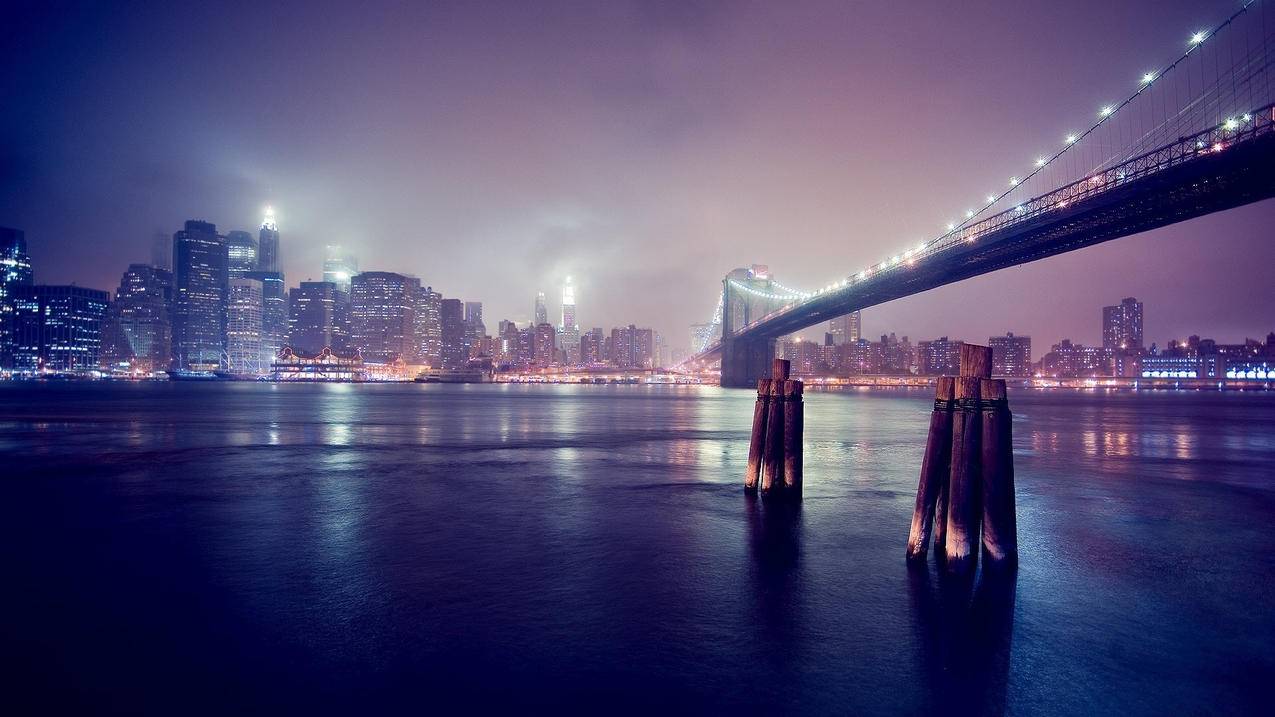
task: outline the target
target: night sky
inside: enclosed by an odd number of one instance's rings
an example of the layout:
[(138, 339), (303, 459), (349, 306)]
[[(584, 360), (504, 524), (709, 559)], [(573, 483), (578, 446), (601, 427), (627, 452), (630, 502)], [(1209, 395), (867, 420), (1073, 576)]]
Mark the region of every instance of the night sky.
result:
[[(359, 255), (362, 269), (412, 272), (446, 296), (483, 301), (489, 329), (501, 318), (528, 321), (537, 288), (555, 298), (563, 276), (575, 277), (581, 326), (650, 325), (686, 347), (689, 324), (709, 319), (723, 274), (735, 267), (764, 262), (787, 285), (816, 287), (941, 231), (942, 223), (1085, 121), (1105, 102), (1128, 92), (1142, 72), (1181, 52), (1191, 31), (1216, 24), (1240, 5), (1238, 0), (951, 2), (388, 3), (311, 2), (297, 3), (7, 3), (0, 17), (4, 57), (0, 68), (0, 224), (25, 229), (38, 281), (114, 289), (127, 262), (148, 261), (153, 235), (173, 232), (189, 217), (255, 231), (266, 203), (277, 207), (288, 283), (320, 277), (324, 244), (342, 243)], [(1275, 330), (1275, 203), (1266, 202), (940, 289), (865, 312), (865, 333), (979, 339), (1008, 330), (1032, 336), (1037, 357), (1061, 336), (1098, 343), (1101, 306), (1132, 294), (1145, 302), (1147, 342), (1199, 333), (1229, 342)]]

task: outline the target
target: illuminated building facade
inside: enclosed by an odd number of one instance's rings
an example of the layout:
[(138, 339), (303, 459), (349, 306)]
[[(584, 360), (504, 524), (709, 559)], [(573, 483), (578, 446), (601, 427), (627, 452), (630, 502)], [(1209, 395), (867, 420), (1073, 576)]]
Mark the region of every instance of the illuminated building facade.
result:
[(300, 286), (290, 290), (289, 344), (297, 355), (316, 356), (325, 348), (331, 348), (339, 352), (347, 350), (349, 346), (349, 321), (344, 312), (348, 310), (349, 303), (332, 282), (301, 282)]
[(1052, 377), (1064, 378), (1113, 376), (1114, 371), (1113, 350), (1102, 347), (1090, 347), (1074, 343), (1064, 338), (1060, 343), (1053, 346), (1049, 352), (1042, 357), (1041, 368), (1043, 374)]
[(25, 373), (51, 372), (82, 373), (97, 369), (99, 365), (102, 329), (109, 305), (108, 292), (72, 286), (17, 285), (13, 287), (14, 323), (14, 371)]
[(11, 369), (14, 365), (14, 316), (13, 293), (18, 286), (30, 286), (33, 282), (33, 274), (31, 262), (27, 250), (24, 231), (0, 226), (0, 369)]
[(218, 235), (214, 224), (194, 220), (185, 222), (185, 228), (175, 233), (173, 242), (174, 288), (172, 320), (174, 365), (178, 368), (217, 368), (221, 366), (225, 350), (226, 330), (226, 304), (228, 281), (228, 253), (225, 238)]
[(655, 348), (654, 333), (652, 329), (639, 329), (635, 325), (613, 328), (611, 333), (610, 362), (619, 369), (647, 369), (655, 367)]
[(144, 372), (163, 371), (171, 363), (171, 307), (173, 288), (172, 272), (146, 264), (131, 264), (122, 276), (103, 331), (102, 363), (113, 368), (128, 368)]
[(1119, 305), (1103, 307), (1102, 326), (1103, 348), (1115, 351), (1124, 351), (1141, 352), (1143, 348), (1143, 304), (1131, 296), (1122, 300)]
[(548, 323), (548, 315), (546, 303), (546, 297), (544, 292), (538, 292), (536, 298), (534, 310), (534, 325), (538, 325)]
[(603, 363), (603, 353), (604, 337), (603, 330), (596, 327), (581, 335), (580, 340), (580, 364), (588, 366)]
[(419, 361), (435, 367), (441, 366), (442, 341), (441, 314), (442, 297), (440, 293), (433, 291), (431, 287), (423, 287), (418, 294), (416, 318), (416, 337)]
[(534, 363), (542, 367), (552, 366), (555, 362), (556, 332), (554, 326), (548, 323), (539, 323), (534, 330)]
[(581, 338), (576, 316), (576, 300), (571, 277), (567, 277), (562, 290), (562, 320), (559, 329), (562, 348), (565, 353), (568, 365), (577, 365), (581, 363)]
[(830, 320), (828, 332), (833, 338), (833, 345), (842, 345), (858, 341), (861, 337), (861, 312), (855, 311), (853, 312)]
[(352, 277), (350, 298), (351, 342), (367, 362), (388, 363), (398, 360), (410, 363), (417, 361), (418, 343), (416, 337), (416, 310), (421, 289), (419, 279), (392, 272), (362, 272)]
[(350, 294), (352, 278), (358, 273), (358, 264), (357, 257), (347, 252), (339, 245), (327, 245), (323, 270), (323, 281), (335, 284), (338, 290), (345, 294)]
[(441, 368), (446, 369), (456, 369), (464, 367), (468, 355), (466, 338), (463, 303), (457, 299), (442, 299), (440, 307), (441, 350)]
[(226, 234), (226, 239), (228, 259), (228, 275), (230, 279), (242, 278), (249, 273), (258, 270), (258, 246), (257, 241), (250, 233), (243, 231), (231, 231)]
[(256, 271), (246, 273), (243, 278), (254, 279), (262, 283), (262, 319), (261, 344), (262, 366), (268, 366), (281, 349), (288, 343), (290, 330), (288, 300), (288, 293), (285, 287), (284, 275), (280, 272)]
[(230, 279), (228, 291), (227, 326), (227, 363), (229, 371), (238, 374), (263, 374), (268, 371), (269, 362), (262, 363), (263, 299), (263, 286), (261, 281), (249, 278)]
[(280, 236), (277, 226), (275, 213), (272, 207), (266, 207), (262, 224), (259, 233), (257, 269), (261, 271), (281, 272), (280, 257)]
[(1027, 336), (1015, 336), (1011, 331), (1004, 336), (997, 336), (989, 337), (988, 344), (992, 351), (993, 357), (993, 376), (1022, 377), (1030, 376), (1032, 368), (1031, 353), (1031, 338)]
[(945, 375), (956, 376), (959, 372), (960, 348), (964, 342), (958, 341), (951, 341), (945, 336), (935, 340), (919, 342), (919, 370), (922, 375), (940, 376)]

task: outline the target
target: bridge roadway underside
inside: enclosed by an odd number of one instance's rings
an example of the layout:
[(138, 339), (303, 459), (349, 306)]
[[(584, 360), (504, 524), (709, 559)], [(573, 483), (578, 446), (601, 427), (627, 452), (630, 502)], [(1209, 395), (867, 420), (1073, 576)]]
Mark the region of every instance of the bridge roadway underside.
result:
[(1005, 268), (1031, 262), (1275, 196), (1275, 134), (1268, 134), (1223, 151), (1154, 173), (992, 233), (924, 259), (913, 266), (900, 266), (849, 289), (829, 293), (806, 302), (799, 308), (746, 326), (722, 342), (722, 386), (754, 386), (757, 379), (768, 375), (766, 363), (751, 357), (758, 346), (773, 345), (774, 339), (848, 313)]

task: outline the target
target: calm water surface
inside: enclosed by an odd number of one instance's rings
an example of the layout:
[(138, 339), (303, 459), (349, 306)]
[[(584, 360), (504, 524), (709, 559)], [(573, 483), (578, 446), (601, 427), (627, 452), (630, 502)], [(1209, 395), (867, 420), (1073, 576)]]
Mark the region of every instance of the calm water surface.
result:
[(587, 711), (605, 713), (688, 712), (870, 714), (1269, 714), (1275, 638), (1275, 395), (1012, 393), (1022, 566), (1015, 580), (984, 579), (972, 586), (906, 567), (903, 556), (930, 405), (923, 392), (816, 393), (807, 397), (806, 498), (794, 515), (747, 500), (740, 490), (752, 405), (750, 393), (705, 387), (633, 387), (103, 383), (0, 386), (0, 546), (4, 570), (0, 630), (7, 656), (0, 705), (8, 714), (118, 711), (154, 713)]

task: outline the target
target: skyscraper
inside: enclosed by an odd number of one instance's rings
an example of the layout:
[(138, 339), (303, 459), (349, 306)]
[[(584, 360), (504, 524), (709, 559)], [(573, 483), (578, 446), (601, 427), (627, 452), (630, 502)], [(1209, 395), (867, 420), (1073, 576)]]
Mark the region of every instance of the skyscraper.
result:
[(1031, 338), (1027, 336), (1016, 336), (1011, 331), (1004, 336), (997, 336), (989, 337), (989, 345), (993, 354), (993, 376), (1019, 377), (1031, 375), (1032, 362), (1031, 357)]
[(443, 369), (461, 368), (465, 365), (467, 358), (467, 344), (465, 340), (465, 331), (464, 312), (462, 302), (457, 299), (442, 299), (440, 306), (441, 345), (440, 350), (441, 365)]
[(580, 363), (583, 365), (592, 365), (601, 363), (603, 359), (602, 354), (604, 339), (603, 330), (600, 328), (594, 328), (580, 336)]
[(115, 365), (126, 363), (142, 372), (162, 371), (170, 364), (172, 356), (171, 341), (171, 310), (173, 287), (172, 272), (154, 266), (143, 264), (131, 264), (123, 274), (110, 309), (107, 324), (110, 328), (104, 331), (102, 350)]
[(483, 320), (482, 303), (474, 301), (466, 301), (464, 304), (466, 338), (471, 341), (479, 339), (486, 335), (486, 328)]
[(33, 274), (24, 234), (21, 230), (0, 227), (0, 369), (10, 369), (14, 366), (13, 346), (14, 316), (13, 293), (16, 286), (33, 284)]
[(418, 346), (418, 361), (437, 367), (441, 365), (442, 330), (441, 325), (441, 309), (442, 295), (428, 287), (422, 287), (418, 294), (416, 320), (416, 339)]
[(416, 311), (420, 290), (420, 279), (392, 272), (362, 272), (352, 277), (350, 298), (351, 332), (351, 344), (359, 350), (366, 361), (388, 363), (398, 360), (411, 363), (417, 360), (418, 344), (416, 337)]
[(315, 356), (327, 347), (339, 352), (347, 351), (349, 340), (342, 306), (345, 301), (333, 282), (301, 282), (299, 286), (290, 290), (289, 345), (298, 353), (308, 356)]
[(351, 278), (358, 273), (358, 262), (356, 257), (352, 254), (345, 252), (340, 245), (327, 245), (325, 259), (323, 267), (323, 280), (335, 284), (338, 290), (348, 294), (351, 288)]
[(256, 279), (262, 283), (262, 300), (261, 365), (268, 367), (283, 346), (288, 343), (289, 327), (288, 293), (285, 287), (284, 275), (280, 272), (256, 271), (246, 273), (243, 278)]
[(98, 368), (102, 325), (108, 309), (109, 296), (107, 292), (72, 286), (14, 285), (13, 290), (14, 316), (14, 370), (29, 373), (41, 371), (80, 373)]
[(562, 290), (562, 322), (559, 329), (561, 343), (569, 365), (575, 365), (581, 363), (580, 340), (580, 334), (576, 316), (576, 307), (574, 289), (571, 279), (568, 275)]
[(540, 323), (535, 326), (533, 336), (534, 362), (543, 368), (555, 364), (556, 333), (555, 328), (549, 323)]
[(832, 335), (834, 345), (841, 345), (856, 342), (861, 338), (861, 314), (858, 310), (830, 320), (828, 333)]
[(534, 313), (534, 325), (548, 323), (548, 317), (546, 303), (546, 298), (544, 292), (537, 292)]
[(162, 231), (157, 231), (152, 238), (151, 257), (151, 265), (159, 269), (171, 272), (172, 268), (171, 261), (172, 240), (171, 236)]
[(258, 269), (262, 271), (280, 272), (280, 237), (273, 208), (267, 205), (259, 234), (258, 257)]
[(228, 253), (225, 239), (217, 234), (215, 224), (192, 220), (185, 223), (185, 228), (174, 235), (174, 248), (173, 349), (174, 363), (177, 368), (215, 368), (220, 366), (225, 349), (226, 327), (226, 301), (228, 281)]
[(228, 275), (230, 279), (243, 278), (247, 273), (258, 271), (258, 244), (251, 234), (245, 231), (231, 231), (226, 234), (226, 239), (228, 259)]
[(1122, 300), (1119, 305), (1104, 307), (1102, 328), (1103, 348), (1115, 351), (1125, 351), (1140, 352), (1143, 348), (1143, 304), (1131, 296)]
[(260, 280), (248, 278), (236, 278), (229, 281), (227, 319), (227, 363), (230, 371), (239, 374), (263, 374), (269, 371), (269, 364), (262, 365), (263, 301), (263, 286)]
[(652, 329), (639, 329), (634, 324), (627, 327), (613, 328), (611, 334), (611, 345), (610, 360), (619, 369), (639, 369), (654, 368), (655, 348), (654, 333)]

